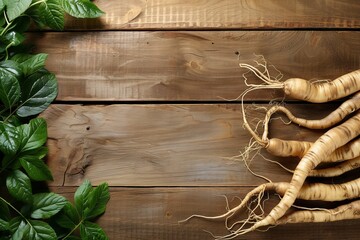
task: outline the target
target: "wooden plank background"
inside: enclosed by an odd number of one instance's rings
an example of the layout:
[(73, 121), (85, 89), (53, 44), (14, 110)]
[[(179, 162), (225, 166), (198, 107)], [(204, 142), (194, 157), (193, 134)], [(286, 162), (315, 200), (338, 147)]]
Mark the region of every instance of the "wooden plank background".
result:
[[(308, 79), (332, 79), (360, 67), (360, 5), (357, 0), (347, 1), (324, 0), (320, 1), (304, 0), (274, 1), (203, 0), (195, 1), (163, 0), (108, 1), (96, 0), (96, 4), (107, 13), (99, 19), (88, 20), (68, 18), (65, 32), (37, 31), (27, 33), (35, 51), (49, 53), (47, 68), (57, 74), (59, 82), (59, 94), (55, 103), (41, 115), (48, 120), (49, 142), (48, 162), (56, 179), (50, 183), (52, 189), (71, 198), (76, 187), (86, 178), (96, 185), (105, 181), (111, 186), (111, 198), (107, 212), (98, 220), (111, 239), (212, 239), (205, 229), (217, 234), (225, 234), (223, 222), (194, 220), (181, 225), (177, 222), (195, 213), (214, 215), (223, 213), (226, 206), (224, 198), (243, 197), (252, 187), (264, 181), (250, 174), (243, 163), (232, 159), (247, 146), (250, 136), (244, 129), (239, 101), (228, 101), (240, 95), (245, 89), (239, 62), (252, 63), (259, 53), (284, 74), (284, 78), (301, 77)], [(358, 221), (344, 221), (335, 223), (289, 225), (272, 228), (265, 232), (254, 232), (239, 239), (356, 239), (359, 235)], [(249, 94), (246, 99), (246, 108), (253, 124), (263, 117), (264, 111), (255, 107), (269, 107), (268, 101), (284, 97), (279, 91), (267, 90)], [(292, 125), (284, 125), (281, 120), (274, 120), (271, 135), (289, 139), (314, 140), (322, 131), (311, 131)], [(326, 115), (340, 103), (310, 105), (291, 101), (286, 103), (299, 117), (316, 118)], [(292, 177), (278, 166), (257, 156), (251, 163), (251, 169), (276, 181), (285, 181)], [(275, 159), (292, 168), (296, 163), (296, 159)], [(260, 83), (253, 76), (249, 75), (249, 81)], [(279, 200), (272, 198), (268, 204), (274, 204)], [(235, 205), (238, 200), (234, 199), (230, 205)]]

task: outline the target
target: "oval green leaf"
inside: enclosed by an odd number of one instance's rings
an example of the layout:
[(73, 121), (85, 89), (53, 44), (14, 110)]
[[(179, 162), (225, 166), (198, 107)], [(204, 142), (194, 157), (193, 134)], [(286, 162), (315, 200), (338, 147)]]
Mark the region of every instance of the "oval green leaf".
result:
[(39, 71), (29, 76), (25, 81), (21, 83), (22, 96), (22, 100), (21, 107), (17, 111), (17, 115), (21, 117), (26, 117), (38, 114), (45, 110), (56, 97), (57, 95), (57, 81), (54, 74), (47, 72), (43, 71)]
[(27, 156), (24, 156), (19, 158), (21, 165), (32, 180), (37, 181), (42, 181), (53, 180), (53, 177), (47, 165), (40, 159), (35, 156), (29, 156), (31, 155)]
[(27, 12), (40, 27), (47, 26), (55, 30), (63, 30), (64, 26), (65, 11), (64, 10), (61, 6), (59, 0), (46, 0), (48, 1), (43, 1), (38, 4), (35, 5)]
[(17, 127), (19, 132), (21, 133), (22, 138), (21, 145), (19, 151), (19, 152), (23, 152), (31, 150), (36, 149), (44, 145), (47, 139), (47, 124), (44, 118), (36, 118), (30, 120), (29, 124), (24, 124)]
[(88, 0), (61, 0), (61, 4), (64, 10), (70, 15), (77, 18), (95, 18), (99, 17), (105, 13), (99, 9), (95, 4)]
[(21, 91), (19, 82), (18, 77), (15, 73), (18, 69), (12, 69), (7, 67), (2, 64), (0, 66), (0, 99), (3, 104), (4, 104), (6, 108), (11, 109), (18, 101), (20, 97)]
[(17, 200), (24, 202), (31, 202), (32, 200), (32, 188), (30, 179), (22, 172), (19, 170), (15, 170), (9, 174), (6, 180), (6, 185), (9, 192), (11, 196), (15, 198)]
[(30, 0), (4, 0), (4, 2), (6, 6), (6, 13), (9, 21), (11, 21), (18, 17), (27, 10), (30, 5), (32, 1)]
[(33, 203), (32, 208), (31, 217), (35, 219), (47, 219), (58, 213), (64, 207), (67, 202), (66, 198), (57, 194), (56, 194), (52, 192), (48, 193), (44, 193), (34, 194), (33, 197)]
[(29, 220), (29, 224), (30, 228), (24, 235), (24, 239), (35, 240), (56, 240), (57, 238), (56, 234), (53, 228), (47, 223), (42, 221), (36, 220)]
[(6, 154), (7, 155), (15, 155), (20, 146), (22, 139), (20, 134), (17, 128), (9, 124), (2, 122), (0, 122), (0, 151)]

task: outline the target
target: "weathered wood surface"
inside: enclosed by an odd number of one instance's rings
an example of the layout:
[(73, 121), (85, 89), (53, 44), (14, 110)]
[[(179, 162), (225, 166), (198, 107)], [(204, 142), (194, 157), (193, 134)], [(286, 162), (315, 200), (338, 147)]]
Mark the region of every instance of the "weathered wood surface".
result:
[[(242, 197), (252, 188), (246, 187), (217, 187), (205, 188), (201, 187), (189, 188), (111, 188), (111, 198), (105, 214), (99, 219), (98, 223), (104, 228), (110, 239), (168, 239), (174, 240), (195, 239), (213, 239), (209, 233), (202, 231), (207, 230), (215, 234), (221, 235), (228, 233), (225, 229), (223, 221), (208, 221), (197, 219), (193, 219), (186, 223), (179, 224), (178, 221), (185, 219), (193, 214), (201, 214), (212, 216), (224, 213), (226, 206), (224, 195), (229, 199), (231, 208), (235, 206), (240, 201), (233, 197)], [(285, 226), (279, 226), (272, 228), (265, 232), (256, 232), (250, 233), (237, 239), (246, 239), (250, 240), (261, 239), (266, 240), (311, 239), (357, 239), (359, 232), (359, 221), (343, 221), (341, 222), (315, 224), (289, 224)], [(54, 187), (53, 190), (66, 196), (71, 199), (73, 196), (74, 188), (64, 187)], [(265, 203), (268, 207), (278, 202), (277, 198), (272, 198)], [(239, 215), (238, 218), (242, 220), (244, 216)]]
[[(243, 163), (229, 159), (245, 149), (249, 142), (250, 136), (242, 127), (242, 115), (238, 104), (225, 105), (199, 104), (125, 105), (114, 105), (83, 106), (77, 105), (53, 105), (42, 115), (48, 121), (49, 151), (48, 163), (54, 175), (55, 181), (50, 185), (59, 186), (77, 186), (85, 179), (89, 179), (95, 184), (106, 181), (112, 186), (225, 186), (254, 185), (264, 182), (250, 174)], [(321, 131), (312, 131), (292, 125), (284, 126), (282, 121), (273, 121), (273, 128), (277, 130), (271, 134), (284, 139), (303, 140), (313, 140), (319, 135)], [(290, 176), (280, 167), (257, 156), (252, 162), (251, 167), (253, 171), (276, 181), (288, 181)], [(310, 112), (307, 105), (297, 105), (292, 108), (297, 116), (310, 118), (315, 112), (317, 117), (328, 113), (333, 106), (316, 105)], [(246, 105), (249, 121), (263, 119), (264, 111), (253, 110), (251, 106)], [(293, 166), (297, 161), (287, 159), (279, 159), (284, 165)]]
[(95, 2), (106, 14), (101, 19), (85, 20), (68, 19), (65, 29), (79, 29), (83, 30), (96, 29), (106, 30), (123, 29), (216, 29), (222, 28), (227, 29), (251, 29), (268, 28), (272, 29), (277, 28), (283, 29), (304, 28), (360, 28), (360, 6), (358, 0), (320, 0), (316, 1), (310, 0), (289, 0), (285, 1), (269, 0), (264, 1), (258, 0), (199, 0), (195, 1), (173, 0), (135, 0), (131, 1), (121, 0), (96, 0)]
[[(59, 80), (58, 104), (53, 105), (40, 116), (47, 118), (49, 135), (49, 150), (48, 163), (56, 179), (49, 184), (53, 190), (71, 198), (77, 186), (86, 178), (96, 185), (105, 181), (111, 186), (111, 199), (106, 213), (98, 220), (111, 239), (213, 239), (203, 229), (219, 234), (225, 234), (223, 223), (195, 220), (185, 224), (177, 223), (195, 213), (214, 215), (223, 213), (226, 206), (224, 198), (242, 197), (254, 186), (264, 181), (250, 174), (243, 163), (228, 159), (238, 154), (248, 143), (250, 136), (242, 127), (242, 117), (239, 105), (222, 100), (235, 98), (246, 89), (242, 77), (243, 71), (238, 66), (239, 61), (252, 62), (255, 54), (261, 54), (287, 77), (295, 77), (311, 79), (332, 79), (360, 67), (360, 5), (357, 0), (306, 0), (302, 1), (214, 0), (185, 1), (175, 0), (95, 0), (96, 4), (107, 13), (99, 19), (85, 20), (68, 19), (65, 33), (49, 32), (27, 33), (36, 51), (49, 53), (47, 68), (55, 73)], [(345, 221), (334, 223), (286, 225), (270, 229), (265, 233), (256, 232), (246, 235), (243, 239), (357, 239), (359, 235), (359, 221)], [(287, 139), (314, 140), (322, 131), (311, 131), (292, 125), (284, 125), (280, 120), (274, 120), (271, 135)], [(275, 181), (285, 181), (292, 177), (278, 166), (268, 162), (257, 156), (251, 163), (251, 170)], [(335, 108), (338, 103), (312, 105), (295, 103), (288, 105), (297, 116), (312, 118), (319, 118)], [(281, 92), (269, 90), (249, 94), (246, 98), (249, 102), (283, 97)], [(263, 117), (263, 113), (255, 110), (247, 103), (248, 118), (255, 122)], [(297, 160), (277, 158), (282, 164), (293, 167)], [(105, 105), (90, 105), (87, 101), (98, 103), (103, 100)], [(249, 75), (249, 81), (259, 83), (254, 76)], [(266, 203), (275, 204), (277, 200), (273, 198)], [(206, 104), (215, 100), (222, 104)]]
[[(321, 31), (253, 31), (167, 32), (116, 32), (64, 33), (47, 33), (40, 36), (36, 34), (30, 35), (36, 47), (35, 51), (49, 53), (47, 68), (55, 73), (59, 81), (59, 94), (57, 99), (62, 101), (73, 100), (95, 101), (104, 100), (129, 100), (133, 101), (154, 100), (193, 100), (218, 101), (222, 98), (231, 99), (235, 98), (246, 89), (242, 76), (246, 71), (239, 68), (239, 61), (254, 64), (253, 60), (260, 60), (253, 54), (263, 54), (266, 59), (284, 74), (284, 79), (291, 77), (300, 77), (308, 79), (333, 79), (360, 67), (360, 32), (354, 31), (347, 32)], [(281, 91), (266, 90), (261, 94), (249, 94), (248, 98), (260, 100), (267, 100), (283, 96)], [(260, 83), (252, 74), (248, 74), (249, 82)], [(279, 74), (273, 68), (272, 74)]]

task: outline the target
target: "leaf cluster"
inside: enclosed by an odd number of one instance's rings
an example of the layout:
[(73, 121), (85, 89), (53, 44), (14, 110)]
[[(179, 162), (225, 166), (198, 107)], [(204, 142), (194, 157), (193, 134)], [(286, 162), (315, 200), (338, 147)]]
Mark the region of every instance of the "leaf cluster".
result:
[(56, 30), (63, 30), (65, 22), (65, 14), (80, 18), (93, 18), (101, 16), (103, 12), (93, 3), (89, 0), (0, 0), (0, 185), (0, 240), (9, 239), (13, 240), (90, 239), (107, 239), (106, 235), (99, 225), (92, 221), (105, 212), (106, 205), (110, 197), (107, 183), (92, 187), (89, 181), (85, 181), (76, 191), (74, 197), (74, 204), (61, 195), (51, 192), (34, 192), (33, 187), (36, 182), (53, 180), (53, 176), (44, 159), (49, 151), (45, 145), (48, 137), (46, 120), (37, 116), (45, 110), (57, 96), (58, 86), (55, 75), (45, 68), (46, 53), (30, 54), (24, 44), (26, 37), (25, 33), (32, 22), (42, 28), (46, 27)]

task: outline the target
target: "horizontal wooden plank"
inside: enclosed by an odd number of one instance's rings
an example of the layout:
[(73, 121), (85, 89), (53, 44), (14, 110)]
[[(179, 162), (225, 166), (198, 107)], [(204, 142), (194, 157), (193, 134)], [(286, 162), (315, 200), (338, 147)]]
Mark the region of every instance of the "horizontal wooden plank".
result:
[[(89, 179), (95, 184), (106, 181), (112, 186), (205, 186), (252, 185), (264, 182), (250, 174), (244, 164), (230, 159), (238, 154), (248, 145), (250, 136), (242, 127), (243, 122), (239, 105), (211, 105), (184, 105), (180, 104), (168, 105), (123, 105), (91, 106), (69, 105), (53, 105), (41, 115), (48, 121), (49, 151), (48, 163), (54, 175), (55, 181), (49, 184), (56, 186), (76, 186), (85, 179)], [(282, 120), (274, 120), (272, 129), (277, 129), (272, 134), (283, 139), (306, 140), (313, 140), (322, 132), (308, 130), (292, 125), (284, 127)], [(251, 169), (255, 172), (277, 181), (288, 181), (290, 176), (277, 165), (265, 161), (258, 155), (252, 162)], [(308, 105), (296, 105), (291, 108), (298, 116), (312, 118), (320, 117), (330, 111), (334, 106), (330, 105), (314, 105), (311, 112)], [(248, 118), (251, 123), (255, 123), (264, 117), (264, 111), (255, 110), (248, 104)], [(296, 164), (296, 160), (280, 159), (283, 164), (288, 166)]]
[(215, 29), (223, 28), (226, 29), (291, 28), (360, 28), (360, 7), (357, 0), (322, 0), (318, 1), (306, 0), (301, 1), (293, 0), (283, 1), (269, 0), (265, 1), (249, 0), (245, 1), (231, 0), (220, 1), (216, 0), (187, 1), (175, 0), (135, 0), (131, 1), (119, 0), (96, 0), (95, 2), (106, 14), (99, 19), (86, 20), (68, 19), (65, 29)]
[[(243, 197), (251, 188), (240, 188), (111, 188), (111, 198), (106, 212), (97, 222), (103, 227), (110, 239), (156, 239), (169, 240), (182, 239), (192, 240), (199, 239), (213, 239), (210, 234), (202, 230), (208, 230), (215, 234), (221, 235), (227, 233), (223, 221), (209, 221), (194, 219), (186, 223), (179, 224), (178, 221), (182, 220), (193, 214), (202, 214), (212, 216), (224, 213), (226, 205), (224, 195), (228, 197), (230, 201), (230, 206), (234, 206), (238, 203), (238, 199), (232, 199), (235, 197)], [(295, 240), (312, 239), (325, 239), (329, 240), (348, 239), (357, 239), (360, 233), (359, 224), (359, 220), (328, 223), (308, 224), (290, 224), (271, 228), (265, 232), (252, 232), (238, 239), (286, 240), (290, 238)], [(56, 192), (61, 193), (70, 198), (73, 196), (74, 188), (53, 188)], [(266, 207), (277, 202), (276, 198), (272, 198), (266, 202)], [(241, 215), (237, 218), (241, 219)]]
[[(253, 54), (263, 54), (268, 61), (284, 74), (284, 79), (291, 77), (300, 77), (308, 79), (333, 79), (343, 74), (360, 68), (360, 32), (354, 31), (350, 32), (268, 31), (244, 31), (224, 32), (220, 31), (202, 32), (177, 32), (103, 32), (81, 33), (62, 33), (30, 34), (30, 40), (36, 47), (36, 52), (45, 52), (49, 54), (47, 65), (48, 69), (56, 73), (59, 80), (59, 94), (57, 99), (62, 101), (73, 100), (87, 100), (91, 101), (112, 100), (128, 100), (132, 101), (151, 100), (196, 100), (218, 101), (223, 98), (230, 99), (236, 98), (246, 88), (242, 75), (246, 71), (239, 68), (239, 61), (254, 64), (253, 60), (260, 60)], [(282, 97), (282, 92), (268, 90), (259, 94), (249, 94), (247, 98), (267, 100), (277, 97)], [(249, 73), (249, 81), (259, 83), (258, 79)], [(274, 75), (279, 73), (270, 67)]]

